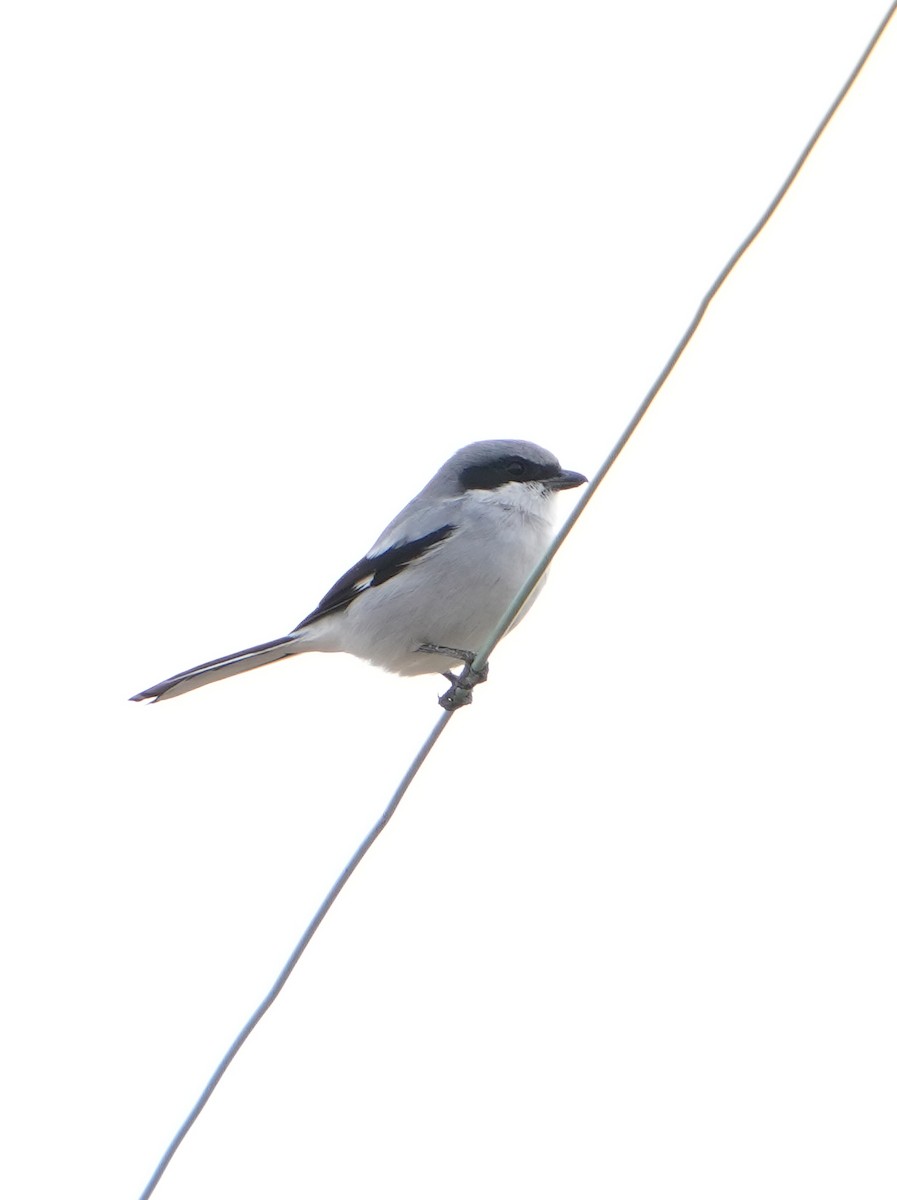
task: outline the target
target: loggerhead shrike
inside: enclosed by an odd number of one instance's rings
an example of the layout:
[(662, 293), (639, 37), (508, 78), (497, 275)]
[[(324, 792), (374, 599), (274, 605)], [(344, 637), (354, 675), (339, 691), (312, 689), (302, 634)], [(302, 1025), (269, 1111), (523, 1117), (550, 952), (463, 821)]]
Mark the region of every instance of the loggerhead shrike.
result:
[[(185, 670), (131, 697), (135, 701), (159, 701), (290, 655), (311, 651), (347, 652), (401, 676), (443, 672), (456, 686), (450, 667), (470, 663), (550, 543), (555, 493), (585, 484), (585, 475), (562, 469), (554, 455), (532, 443), (513, 439), (475, 442), (455, 452), (417, 496), (390, 523), (367, 554), (337, 581), (316, 608), (288, 635)], [(516, 620), (522, 619), (543, 584), (544, 576)], [(452, 707), (470, 700), (468, 694), (443, 706)]]

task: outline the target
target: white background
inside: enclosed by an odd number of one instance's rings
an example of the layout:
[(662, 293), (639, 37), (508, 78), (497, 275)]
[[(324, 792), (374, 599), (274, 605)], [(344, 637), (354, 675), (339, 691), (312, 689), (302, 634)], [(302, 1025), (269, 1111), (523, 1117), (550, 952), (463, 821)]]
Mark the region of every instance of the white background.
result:
[[(39, 3), (8, 8), (0, 48), (4, 505), (3, 764), (3, 1195), (135, 1197), (230, 1040), (265, 992), (326, 889), (379, 812), (438, 713), (434, 679), (398, 680), (338, 656), (307, 656), (147, 709), (125, 698), (173, 671), (290, 630), (452, 450), (479, 437), (525, 437), (549, 446), (567, 467), (593, 474), (665, 360), (714, 275), (767, 203), (885, 11), (883, 0), (642, 3)], [(492, 657), (492, 680), (454, 720), (388, 829), (332, 912), (274, 1009), (243, 1051), (158, 1187), (159, 1197), (541, 1196), (590, 1197), (894, 1197), (897, 1048), (894, 535), (897, 29), (891, 30), (771, 226), (718, 298), (692, 347), (567, 545), (533, 614)]]

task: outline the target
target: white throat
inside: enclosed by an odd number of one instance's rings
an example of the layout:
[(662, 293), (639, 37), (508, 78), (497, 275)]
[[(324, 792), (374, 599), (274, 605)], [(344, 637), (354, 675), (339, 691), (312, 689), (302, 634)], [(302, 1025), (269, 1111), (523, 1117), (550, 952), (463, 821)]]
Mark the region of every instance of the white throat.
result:
[(526, 519), (551, 523), (553, 518), (555, 494), (538, 483), (510, 482), (491, 490), (479, 490), (468, 493), (469, 498), (485, 506), (496, 507)]

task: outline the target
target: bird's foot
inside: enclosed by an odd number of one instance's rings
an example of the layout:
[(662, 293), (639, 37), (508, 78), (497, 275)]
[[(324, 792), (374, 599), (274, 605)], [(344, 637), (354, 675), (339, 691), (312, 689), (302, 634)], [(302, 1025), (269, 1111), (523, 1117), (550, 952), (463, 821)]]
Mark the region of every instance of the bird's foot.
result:
[(418, 648), (419, 652), (436, 654), (463, 662), (465, 665), (458, 676), (449, 671), (443, 673), (452, 685), (439, 699), (440, 705), (449, 712), (472, 703), (472, 689), (487, 680), (489, 668), (488, 661), (480, 669), (474, 670), (472, 665), (477, 656), (475, 652), (426, 643)]

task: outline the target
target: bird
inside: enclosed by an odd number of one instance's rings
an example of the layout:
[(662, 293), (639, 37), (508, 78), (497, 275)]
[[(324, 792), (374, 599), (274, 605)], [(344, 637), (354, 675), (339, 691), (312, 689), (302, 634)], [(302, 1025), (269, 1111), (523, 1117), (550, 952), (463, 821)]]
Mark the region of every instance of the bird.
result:
[[(439, 672), (454, 684), (440, 701), (447, 708), (470, 702), (469, 689), (486, 676), (484, 672), (463, 679), (451, 673), (454, 666), (470, 672), (474, 658), (551, 542), (556, 493), (584, 485), (586, 476), (561, 467), (555, 455), (530, 441), (506, 439), (477, 441), (458, 450), (386, 527), (368, 552), (335, 583), (316, 607), (289, 634), (198, 665), (170, 677), (130, 697), (135, 702), (166, 700), (213, 682), (290, 656), (312, 651), (348, 653), (403, 677)], [(516, 618), (514, 625), (525, 615), (545, 581), (544, 575)]]

